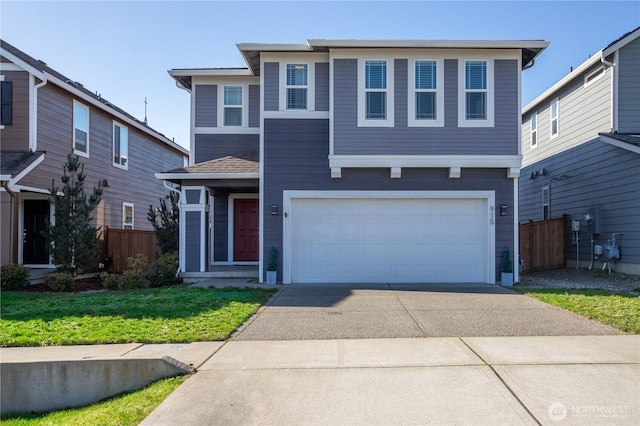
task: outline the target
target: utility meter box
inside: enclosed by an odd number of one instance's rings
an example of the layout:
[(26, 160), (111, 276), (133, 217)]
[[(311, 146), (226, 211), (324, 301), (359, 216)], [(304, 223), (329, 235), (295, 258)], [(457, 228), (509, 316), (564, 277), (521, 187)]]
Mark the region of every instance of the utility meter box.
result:
[(602, 207), (596, 207), (588, 209), (588, 213), (592, 219), (588, 223), (588, 233), (592, 235), (598, 235), (602, 233)]
[(576, 232), (580, 231), (580, 221), (578, 220), (572, 220), (572, 231)]

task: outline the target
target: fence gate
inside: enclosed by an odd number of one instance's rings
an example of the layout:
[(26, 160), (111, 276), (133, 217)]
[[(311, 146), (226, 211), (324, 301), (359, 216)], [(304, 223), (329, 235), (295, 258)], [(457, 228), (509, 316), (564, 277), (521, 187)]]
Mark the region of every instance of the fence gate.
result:
[(139, 254), (146, 255), (150, 263), (155, 261), (156, 252), (161, 252), (156, 243), (156, 237), (154, 231), (125, 230), (108, 228), (106, 231), (106, 251), (108, 256), (112, 257), (112, 263), (109, 270), (113, 272), (120, 272), (127, 269), (127, 257), (134, 257)]
[(566, 251), (564, 231), (565, 227), (566, 215), (561, 216), (563, 217), (539, 221), (531, 221), (519, 225), (519, 241), (520, 255), (523, 261), (522, 273), (548, 269), (561, 268), (566, 267)]

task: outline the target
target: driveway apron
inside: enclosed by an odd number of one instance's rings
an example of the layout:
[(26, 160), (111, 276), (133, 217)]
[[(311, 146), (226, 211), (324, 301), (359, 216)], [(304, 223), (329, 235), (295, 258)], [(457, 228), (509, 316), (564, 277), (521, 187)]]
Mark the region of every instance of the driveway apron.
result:
[(617, 330), (496, 285), (474, 284), (345, 284), (307, 285), (296, 284), (284, 287), (240, 329), (233, 335), (231, 340), (284, 340), (437, 337), (551, 336), (618, 334)]

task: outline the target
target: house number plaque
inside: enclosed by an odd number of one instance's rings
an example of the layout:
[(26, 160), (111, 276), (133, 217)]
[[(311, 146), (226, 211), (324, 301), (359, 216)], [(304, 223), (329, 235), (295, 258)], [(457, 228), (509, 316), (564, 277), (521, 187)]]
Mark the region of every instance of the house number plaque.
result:
[(495, 223), (495, 208), (494, 206), (490, 206), (490, 214), (489, 221), (490, 225), (494, 225)]

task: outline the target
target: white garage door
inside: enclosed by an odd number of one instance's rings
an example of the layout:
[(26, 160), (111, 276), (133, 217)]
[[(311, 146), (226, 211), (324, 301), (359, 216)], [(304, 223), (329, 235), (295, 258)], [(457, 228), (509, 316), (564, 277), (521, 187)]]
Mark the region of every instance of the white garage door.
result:
[(361, 198), (297, 198), (290, 201), (289, 245), (290, 281), (304, 283), (344, 282), (486, 282), (488, 263), (488, 234), (487, 199)]

